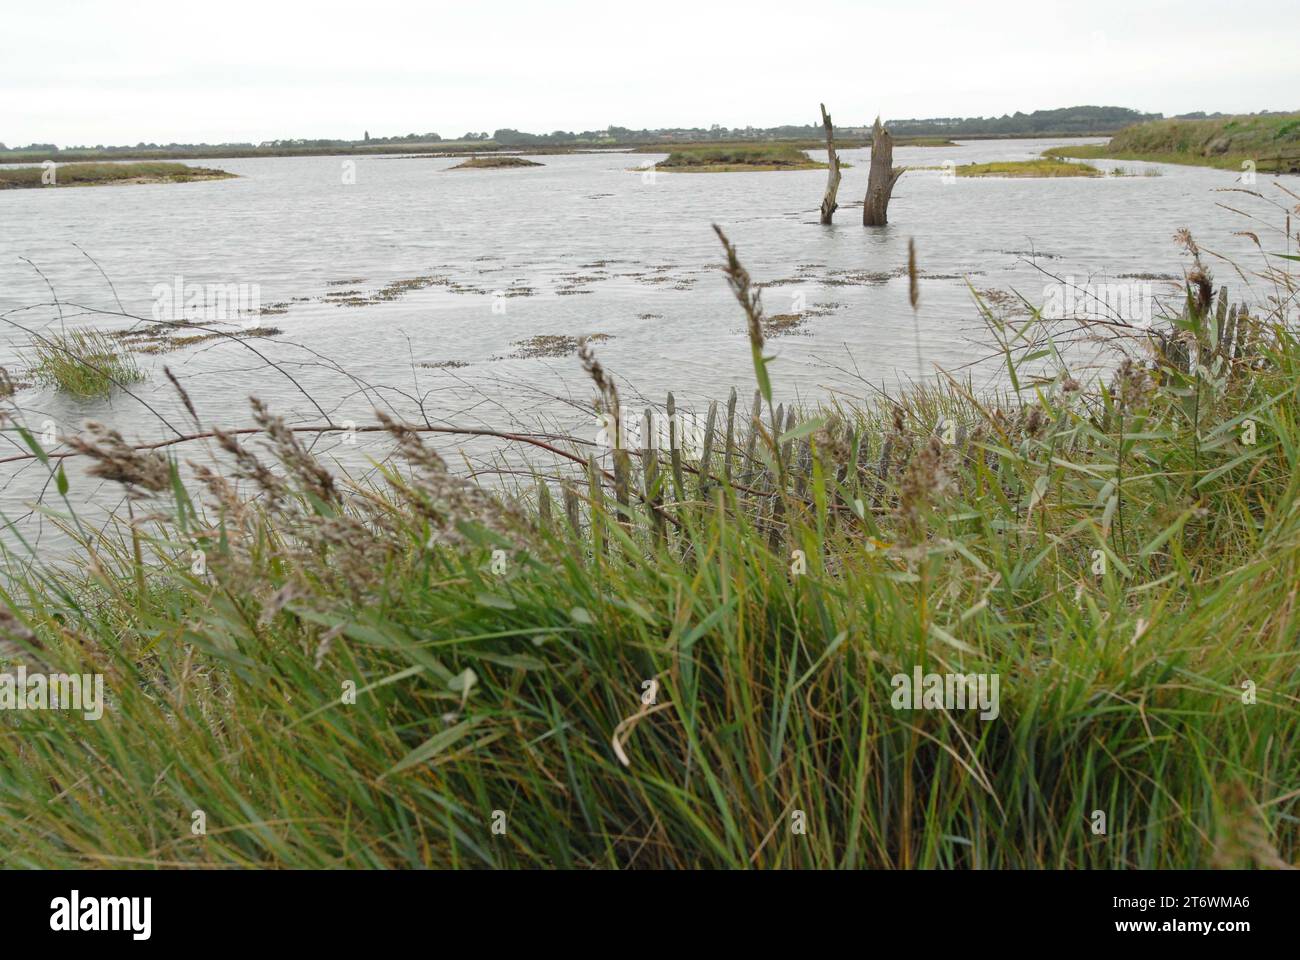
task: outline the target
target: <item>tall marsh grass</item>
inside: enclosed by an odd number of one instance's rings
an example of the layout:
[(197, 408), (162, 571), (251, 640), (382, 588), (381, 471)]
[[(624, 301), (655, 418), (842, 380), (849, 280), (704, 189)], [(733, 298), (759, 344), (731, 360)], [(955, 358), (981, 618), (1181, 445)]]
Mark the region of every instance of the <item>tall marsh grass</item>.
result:
[(79, 397), (90, 398), (108, 396), (114, 388), (142, 381), (144, 376), (131, 352), (114, 336), (95, 329), (83, 328), (48, 332), (31, 338), (27, 360), (33, 377), (39, 383)]
[[(588, 471), (502, 500), (451, 476), (444, 435), (383, 419), (397, 454), (374, 483), (352, 483), (315, 458), (282, 420), (255, 404), (261, 440), (217, 431), (213, 460), (186, 485), (177, 460), (96, 431), (78, 445), (97, 476), (122, 482), (136, 501), (135, 521), (91, 535), (66, 522), (82, 553), (73, 568), (41, 563), (3, 589), (5, 649), (11, 662), (105, 675), (111, 703), (98, 723), (64, 711), (5, 713), (0, 719), (0, 859), (6, 866), (1127, 868), (1295, 865), (1300, 858), (1300, 608), (1300, 345), (1286, 320), (1297, 290), (1284, 270), (1272, 275), (1277, 303), (1219, 311), (1199, 261), (1184, 310), (1149, 345), (1093, 387), (1037, 334), (1039, 317), (1014, 327), (984, 309), (991, 341), (1006, 361), (1007, 393), (993, 397), (951, 378), (872, 403), (774, 409), (760, 298), (729, 244), (727, 273), (749, 322), (759, 398), (714, 409), (699, 454), (572, 448)], [(995, 721), (958, 709), (894, 709), (891, 678), (915, 670), (998, 674), (1002, 701)], [(607, 412), (620, 409), (616, 379), (586, 348), (582, 356)]]

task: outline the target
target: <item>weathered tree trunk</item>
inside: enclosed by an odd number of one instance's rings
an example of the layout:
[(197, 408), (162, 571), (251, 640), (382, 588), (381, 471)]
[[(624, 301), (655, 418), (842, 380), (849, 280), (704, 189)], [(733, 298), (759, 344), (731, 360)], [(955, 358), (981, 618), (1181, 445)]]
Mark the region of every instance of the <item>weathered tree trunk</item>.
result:
[(887, 224), (887, 209), (894, 186), (906, 169), (892, 167), (892, 137), (877, 117), (874, 124), (868, 187), (863, 209), (863, 226), (882, 226)]
[(838, 157), (833, 144), (833, 127), (831, 119), (825, 108), (824, 104), (820, 104), (821, 114), (826, 136), (829, 166), (827, 187), (821, 206), (821, 223), (825, 225), (831, 224), (834, 212), (837, 208), (836, 197), (841, 178), (840, 165)]

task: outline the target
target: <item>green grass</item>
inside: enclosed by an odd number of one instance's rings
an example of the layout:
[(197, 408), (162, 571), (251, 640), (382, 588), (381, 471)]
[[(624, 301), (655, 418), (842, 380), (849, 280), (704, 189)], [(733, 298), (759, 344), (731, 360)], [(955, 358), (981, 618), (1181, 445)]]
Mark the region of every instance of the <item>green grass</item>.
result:
[(190, 166), (182, 163), (152, 162), (134, 163), (76, 163), (62, 164), (53, 168), (54, 181), (51, 185), (44, 182), (46, 171), (44, 167), (0, 167), (0, 189), (25, 188), (38, 188), (44, 186), (83, 186), (130, 182), (181, 182), (230, 178), (236, 175), (216, 169)]
[(673, 172), (733, 172), (825, 169), (827, 164), (811, 160), (803, 150), (788, 144), (767, 144), (752, 146), (717, 146), (683, 147), (672, 151), (667, 159), (657, 164), (655, 168)]
[(116, 387), (142, 381), (144, 377), (131, 353), (112, 335), (92, 329), (77, 329), (70, 331), (56, 331), (32, 337), (27, 358), (31, 375), (36, 382), (82, 398), (107, 397)]
[(1209, 157), (1183, 153), (1111, 150), (1104, 145), (1085, 145), (1081, 146), (1049, 148), (1043, 155), (1054, 158), (1093, 159), (1109, 159), (1211, 167), (1221, 169), (1240, 170), (1242, 162), (1252, 158), (1236, 155)]
[[(1010, 384), (1002, 395), (977, 394), (955, 380), (864, 405), (775, 411), (754, 290), (736, 260), (730, 275), (749, 318), (762, 412), (730, 445), (719, 425), (703, 474), (665, 458), (629, 458), (636, 491), (621, 509), (607, 484), (572, 476), (562, 504), (540, 488), (508, 508), (451, 478), (428, 444), (452, 453), (453, 437), (394, 432), (401, 456), (372, 484), (335, 476), (262, 408), (254, 411), (268, 439), (228, 449), (225, 469), (188, 486), (164, 454), (91, 442), (92, 474), (125, 482), (138, 497), (135, 516), (91, 535), (64, 518), (79, 551), (68, 564), (23, 567), (3, 592), (5, 650), (56, 670), (103, 672), (112, 704), (97, 723), (65, 711), (0, 713), (0, 863), (9, 867), (831, 867), (1138, 868), (1273, 865), (1300, 860), (1300, 664), (1294, 591), (1300, 574), (1300, 344), (1267, 308), (1229, 325), (1196, 302), (1173, 325), (1183, 339), (1082, 388), (1034, 318), (1015, 328), (980, 308)], [(914, 669), (998, 674), (1001, 716), (891, 708), (891, 676)], [(1294, 310), (1296, 283), (1279, 273), (1270, 288)]]
[(1274, 168), (1267, 159), (1279, 156), (1300, 157), (1300, 113), (1265, 116), (1240, 116), (1202, 120), (1165, 120), (1135, 125), (1121, 130), (1107, 144), (1053, 147), (1043, 153), (1048, 157), (1104, 158), (1206, 166), (1241, 171), (1243, 162), (1249, 160), (1256, 163), (1260, 172), (1266, 172)]
[(960, 165), (955, 168), (956, 175), (966, 177), (1005, 177), (1028, 178), (1082, 177), (1094, 177), (1102, 175), (1101, 171), (1087, 164), (1066, 162), (1061, 160), (1037, 159), (1025, 161), (1009, 161)]

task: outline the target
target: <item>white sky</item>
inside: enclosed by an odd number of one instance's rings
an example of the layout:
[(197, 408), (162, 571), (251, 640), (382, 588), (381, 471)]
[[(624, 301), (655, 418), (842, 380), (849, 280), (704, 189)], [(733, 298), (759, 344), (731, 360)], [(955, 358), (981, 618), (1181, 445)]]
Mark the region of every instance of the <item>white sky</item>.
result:
[(988, 115), (1083, 104), (1113, 105), (1164, 113), (1300, 109), (1300, 1), (1211, 2), (1207, 0), (976, 0), (742, 0), (457, 0), (347, 0), (225, 0), (196, 4), (149, 0), (6, 0), (0, 19), (0, 142), (70, 144), (253, 141), (298, 137), (354, 138), (434, 131), (445, 137), (506, 126), (536, 132), (600, 128), (815, 123), (823, 99), (839, 124), (869, 123), (872, 118)]

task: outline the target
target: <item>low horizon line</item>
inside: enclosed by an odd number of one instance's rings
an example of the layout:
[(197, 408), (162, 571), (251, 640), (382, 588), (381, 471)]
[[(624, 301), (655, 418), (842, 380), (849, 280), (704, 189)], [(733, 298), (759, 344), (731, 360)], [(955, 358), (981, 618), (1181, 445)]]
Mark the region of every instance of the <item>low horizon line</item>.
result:
[[(239, 140), (163, 141), (158, 140), (96, 144), (74, 143), (68, 138), (60, 144), (31, 142), (25, 147), (53, 145), (57, 150), (135, 148), (149, 144), (160, 146), (254, 146), (268, 144), (323, 141), (343, 143), (360, 143), (432, 135), (445, 142), (469, 142), (464, 135), (445, 136), (433, 130), (373, 136), (363, 128), (363, 136), (355, 138), (336, 136), (303, 136)], [(1076, 104), (1067, 106), (1011, 113), (966, 116), (900, 117), (881, 121), (886, 125), (908, 123), (961, 123), (983, 121), (993, 122), (1018, 116), (1031, 117), (1038, 114), (1087, 109), (1128, 111), (1151, 120), (1300, 113), (1300, 108), (1275, 110), (1261, 109), (1248, 112), (1198, 111), (1170, 114), (1116, 105), (1096, 104)], [(685, 131), (709, 131), (716, 129), (731, 131), (767, 131), (788, 127), (821, 130), (821, 124), (813, 122), (803, 124), (786, 122), (762, 126), (750, 124), (738, 127), (719, 124), (700, 126), (629, 127), (617, 124), (583, 130), (558, 129), (537, 133), (514, 127), (498, 127), (491, 131), (466, 131), (477, 134), (486, 133), (491, 141), (499, 130), (507, 130), (528, 136), (547, 137), (569, 132), (575, 136), (617, 129), (626, 130), (634, 134)], [(835, 123), (835, 130), (870, 129), (875, 119), (863, 122)], [(4, 146), (9, 151), (26, 149), (16, 144)]]

